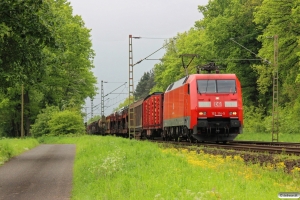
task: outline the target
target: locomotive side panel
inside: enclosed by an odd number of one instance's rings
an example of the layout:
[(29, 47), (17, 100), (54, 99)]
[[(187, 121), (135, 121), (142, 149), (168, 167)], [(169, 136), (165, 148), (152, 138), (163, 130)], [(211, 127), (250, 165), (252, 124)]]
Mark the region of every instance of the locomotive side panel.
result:
[(163, 117), (164, 117), (163, 122), (165, 128), (168, 127), (172, 127), (181, 126), (185, 125), (187, 120), (185, 115), (189, 112), (184, 109), (188, 109), (187, 108), (185, 103), (188, 102), (187, 86), (185, 83), (188, 77), (186, 77), (170, 85), (165, 93), (163, 107), (164, 108), (164, 112)]

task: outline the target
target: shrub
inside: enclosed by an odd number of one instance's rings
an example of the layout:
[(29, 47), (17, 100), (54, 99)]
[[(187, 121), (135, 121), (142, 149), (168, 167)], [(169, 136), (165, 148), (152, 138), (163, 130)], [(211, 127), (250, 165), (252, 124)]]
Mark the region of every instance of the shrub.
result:
[(49, 122), (50, 133), (54, 135), (67, 134), (80, 134), (84, 133), (84, 125), (81, 114), (79, 112), (67, 110), (63, 110), (65, 111), (58, 112), (53, 114), (52, 117)]
[(52, 107), (48, 107), (42, 110), (40, 114), (38, 115), (36, 121), (35, 119), (35, 123), (31, 126), (31, 134), (35, 137), (39, 137), (46, 134), (49, 134), (50, 132), (49, 124), (48, 123), (52, 117), (53, 114), (59, 112), (59, 108), (54, 106), (50, 106)]
[(264, 109), (261, 107), (260, 107), (248, 106), (250, 107), (244, 106), (244, 130), (250, 132), (265, 132), (264, 117)]

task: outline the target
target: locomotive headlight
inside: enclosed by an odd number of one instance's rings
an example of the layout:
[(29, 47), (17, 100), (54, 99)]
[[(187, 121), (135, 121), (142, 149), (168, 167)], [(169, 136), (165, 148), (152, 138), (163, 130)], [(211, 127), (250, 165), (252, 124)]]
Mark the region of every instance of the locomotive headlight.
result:
[(236, 116), (237, 114), (237, 112), (229, 112), (229, 116), (230, 115)]
[(206, 112), (199, 112), (200, 117), (201, 116), (206, 115)]

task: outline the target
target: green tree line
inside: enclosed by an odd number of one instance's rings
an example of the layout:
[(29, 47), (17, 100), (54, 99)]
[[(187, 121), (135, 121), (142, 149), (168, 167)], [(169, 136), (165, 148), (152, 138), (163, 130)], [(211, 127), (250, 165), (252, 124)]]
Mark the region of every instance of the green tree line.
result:
[(20, 125), (21, 117), (21, 90), (23, 84), (24, 88), (24, 123), (25, 135), (30, 135), (30, 127), (35, 121), (40, 111), (44, 109), (48, 106), (52, 106), (56, 107), (60, 110), (72, 110), (76, 112), (80, 112), (81, 107), (84, 103), (85, 98), (92, 97), (96, 94), (96, 79), (92, 73), (94, 53), (90, 37), (90, 30), (86, 28), (84, 23), (80, 16), (73, 15), (71, 5), (65, 0), (2, 0), (0, 3), (0, 108), (0, 136), (11, 136), (15, 137), (20, 136), (21, 129)]

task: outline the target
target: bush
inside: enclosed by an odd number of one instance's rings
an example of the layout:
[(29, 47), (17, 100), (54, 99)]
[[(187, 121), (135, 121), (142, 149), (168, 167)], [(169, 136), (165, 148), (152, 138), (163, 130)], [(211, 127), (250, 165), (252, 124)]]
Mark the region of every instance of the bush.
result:
[(300, 131), (299, 115), (300, 109), (300, 100), (299, 98), (296, 100), (294, 105), (289, 105), (284, 108), (280, 108), (279, 111), (279, 131), (284, 134), (292, 134), (299, 133)]
[(48, 122), (50, 121), (54, 113), (58, 113), (59, 112), (59, 108), (54, 106), (50, 106), (52, 107), (48, 107), (42, 110), (40, 114), (38, 115), (36, 121), (35, 119), (35, 123), (31, 126), (31, 132), (32, 136), (37, 137), (39, 137), (43, 135), (50, 134), (50, 130)]
[(67, 110), (63, 110), (65, 111), (58, 112), (53, 114), (51, 119), (49, 122), (50, 133), (54, 135), (67, 134), (80, 134), (84, 133), (84, 125), (81, 114), (79, 112)]
[(244, 131), (251, 132), (265, 132), (264, 115), (264, 110), (262, 107), (258, 107), (250, 106), (251, 107), (244, 106)]

